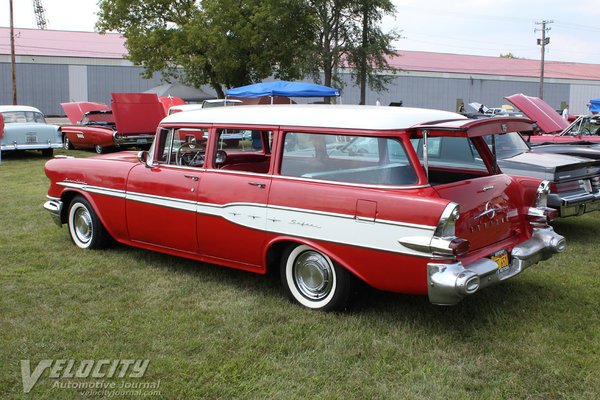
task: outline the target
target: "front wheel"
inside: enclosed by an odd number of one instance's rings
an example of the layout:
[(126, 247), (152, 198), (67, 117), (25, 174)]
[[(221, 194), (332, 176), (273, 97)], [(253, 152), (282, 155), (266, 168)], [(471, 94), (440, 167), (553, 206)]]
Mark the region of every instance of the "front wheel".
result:
[(355, 278), (351, 273), (322, 253), (306, 245), (297, 245), (288, 247), (281, 257), (281, 280), (288, 295), (292, 301), (312, 310), (330, 311), (343, 309), (347, 304), (351, 295)]
[(86, 249), (101, 248), (105, 246), (109, 238), (107, 233), (89, 202), (82, 196), (76, 196), (71, 202), (69, 207), (68, 224), (70, 235), (73, 241), (79, 248)]

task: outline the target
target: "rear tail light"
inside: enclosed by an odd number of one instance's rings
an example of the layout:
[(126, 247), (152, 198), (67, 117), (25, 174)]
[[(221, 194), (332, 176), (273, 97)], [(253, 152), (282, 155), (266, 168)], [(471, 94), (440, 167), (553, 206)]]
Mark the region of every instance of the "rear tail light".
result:
[(468, 240), (461, 238), (456, 237), (450, 241), (449, 246), (455, 256), (460, 256), (467, 253), (470, 247), (470, 243)]

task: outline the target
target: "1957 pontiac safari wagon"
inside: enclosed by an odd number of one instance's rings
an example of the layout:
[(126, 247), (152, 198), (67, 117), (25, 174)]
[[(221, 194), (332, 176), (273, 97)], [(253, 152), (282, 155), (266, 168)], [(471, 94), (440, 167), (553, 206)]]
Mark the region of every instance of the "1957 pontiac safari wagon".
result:
[[(148, 249), (261, 273), (274, 268), (280, 271), (283, 286), (292, 300), (311, 309), (330, 310), (344, 307), (358, 278), (379, 290), (428, 295), (433, 304), (451, 305), (483, 288), (515, 276), (528, 267), (564, 249), (565, 240), (547, 224), (557, 211), (546, 207), (547, 181), (502, 175), (483, 136), (528, 129), (532, 121), (520, 118), (472, 120), (450, 112), (409, 108), (357, 106), (271, 105), (217, 108), (169, 115), (160, 124), (150, 152), (125, 152), (82, 159), (66, 158), (49, 160), (45, 168), (51, 184), (45, 206), (59, 225), (66, 223), (73, 241), (81, 249), (101, 247), (109, 235), (119, 242)], [(225, 143), (224, 137), (242, 131), (248, 134), (235, 145)], [(472, 143), (470, 154), (459, 151), (466, 140)]]

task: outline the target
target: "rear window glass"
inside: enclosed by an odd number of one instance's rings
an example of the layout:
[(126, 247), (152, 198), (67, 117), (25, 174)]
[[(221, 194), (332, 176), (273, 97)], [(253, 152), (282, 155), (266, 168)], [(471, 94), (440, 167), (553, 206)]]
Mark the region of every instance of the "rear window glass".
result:
[(44, 118), (42, 114), (38, 112), (28, 111), (9, 111), (5, 112), (1, 112), (4, 120), (4, 123), (46, 123)]
[[(428, 163), (430, 167), (434, 167), (483, 171), (487, 171), (485, 164), (476, 149), (471, 143), (470, 139), (465, 137), (449, 137), (429, 137), (427, 141), (427, 147)], [(423, 161), (423, 138), (410, 140), (420, 160)]]
[(398, 139), (392, 138), (365, 136), (337, 135), (315, 133), (287, 132), (285, 136), (280, 171), (282, 175), (342, 182), (381, 185), (408, 185), (417, 183), (417, 176), (409, 161), (404, 147)]

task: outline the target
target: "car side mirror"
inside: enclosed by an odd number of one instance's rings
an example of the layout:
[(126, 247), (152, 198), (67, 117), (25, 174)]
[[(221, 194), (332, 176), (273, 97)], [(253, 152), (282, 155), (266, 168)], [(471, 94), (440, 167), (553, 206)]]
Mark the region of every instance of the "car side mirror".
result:
[(141, 151), (137, 153), (137, 158), (139, 162), (144, 164), (146, 167), (150, 167), (150, 165), (148, 163), (148, 151)]

